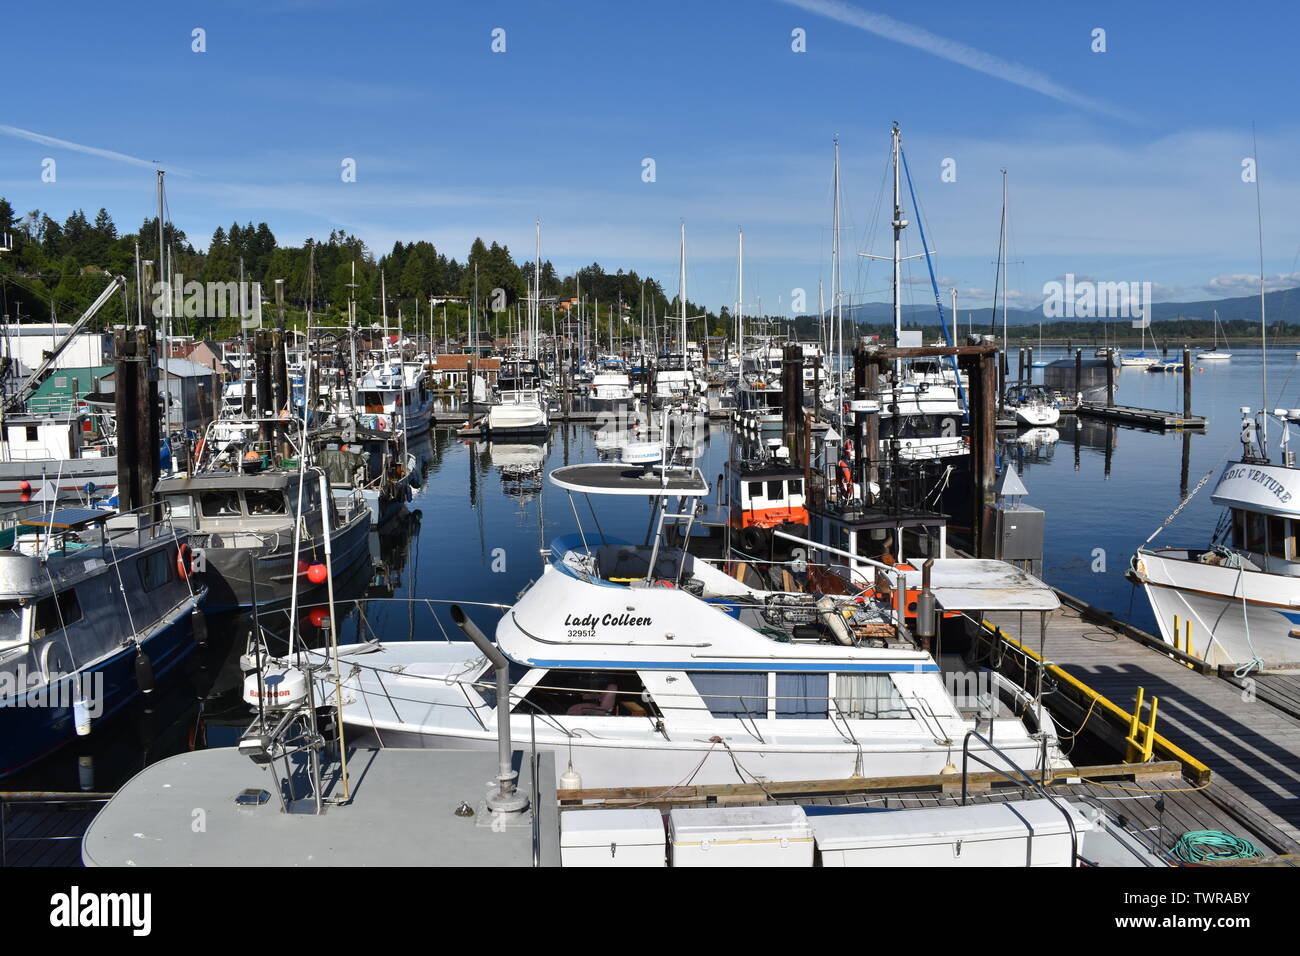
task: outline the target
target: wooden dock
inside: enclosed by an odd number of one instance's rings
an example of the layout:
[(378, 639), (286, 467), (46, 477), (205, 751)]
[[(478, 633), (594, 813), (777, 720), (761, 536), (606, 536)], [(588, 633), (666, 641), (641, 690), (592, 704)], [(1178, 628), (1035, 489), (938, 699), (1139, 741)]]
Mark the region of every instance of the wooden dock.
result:
[(1174, 429), (1205, 429), (1209, 421), (1203, 416), (1195, 415), (1186, 415), (1176, 412), (1156, 410), (1122, 405), (1109, 405), (1099, 402), (1083, 402), (1076, 405), (1075, 414), (1134, 427), (1163, 430)]
[[(1146, 721), (1152, 697), (1158, 698), (1156, 757), (1182, 760), (1190, 779), (1201, 787), (1196, 769), (1201, 763), (1208, 769), (1203, 794), (1231, 824), (1210, 827), (1235, 832), (1254, 830), (1276, 854), (1300, 854), (1300, 715), (1300, 683), (1294, 678), (1260, 678), (1246, 688), (1219, 676), (1218, 668), (1178, 658), (1156, 638), (1127, 625), (1117, 625), (1071, 596), (1062, 594), (1063, 606), (1049, 617), (1041, 655), (1058, 670), (1047, 669), (1049, 692), (1043, 700), (1070, 733), (1087, 721), (1089, 733), (1123, 748), (1128, 731), (1115, 709), (1131, 715), (1140, 687), (1146, 696), (1141, 720)], [(1000, 669), (1020, 676), (1037, 671), (1034, 659), (1040, 646), (1038, 622), (1029, 615), (991, 615), (988, 621), (1010, 636)], [(1079, 698), (1069, 680), (1075, 679), (1105, 700), (1090, 703)]]
[(64, 867), (81, 865), (81, 838), (102, 806), (113, 795), (105, 793), (0, 793), (0, 867)]

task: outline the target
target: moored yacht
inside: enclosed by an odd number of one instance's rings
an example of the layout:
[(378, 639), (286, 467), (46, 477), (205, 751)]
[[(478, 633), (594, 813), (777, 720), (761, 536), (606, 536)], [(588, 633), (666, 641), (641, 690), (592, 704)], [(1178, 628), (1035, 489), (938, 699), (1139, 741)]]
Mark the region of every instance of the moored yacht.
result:
[[(553, 472), (550, 481), (571, 494), (650, 498), (652, 531), (640, 546), (583, 528), (552, 543), (544, 572), (497, 624), (495, 645), (512, 661), (512, 732), (535, 737), (539, 749), (554, 751), (571, 787), (648, 786), (938, 773), (959, 761), (968, 730), (992, 734), (1002, 755), (1023, 770), (1061, 761), (1050, 719), (1037, 707), (1038, 731), (1032, 732), (1009, 710), (971, 717), (948, 692), (934, 657), (897, 627), (889, 602), (755, 589), (713, 565), (666, 544), (668, 526), (689, 526), (709, 487), (696, 468), (614, 463), (566, 466)], [(345, 725), (368, 731), (386, 745), (434, 748), (495, 747), (497, 733), (492, 664), (472, 644), (409, 641), (359, 644), (339, 648)], [(970, 750), (1000, 766), (1003, 759), (975, 741)]]

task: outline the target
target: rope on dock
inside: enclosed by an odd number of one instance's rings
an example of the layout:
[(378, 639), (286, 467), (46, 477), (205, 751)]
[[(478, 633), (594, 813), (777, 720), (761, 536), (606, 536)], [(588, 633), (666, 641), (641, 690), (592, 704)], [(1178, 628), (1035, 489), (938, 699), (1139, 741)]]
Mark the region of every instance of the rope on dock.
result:
[(1193, 864), (1264, 857), (1263, 853), (1251, 842), (1217, 830), (1199, 830), (1186, 832), (1169, 851), (1170, 855), (1181, 863)]

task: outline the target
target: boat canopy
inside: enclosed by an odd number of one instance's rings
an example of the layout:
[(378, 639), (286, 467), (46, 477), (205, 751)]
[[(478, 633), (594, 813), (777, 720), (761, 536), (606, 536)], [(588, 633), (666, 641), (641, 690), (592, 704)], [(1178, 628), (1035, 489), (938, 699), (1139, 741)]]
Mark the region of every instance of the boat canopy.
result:
[(555, 485), (568, 491), (591, 494), (669, 497), (673, 496), (702, 497), (709, 495), (709, 485), (698, 468), (686, 466), (638, 465), (623, 463), (587, 463), (561, 467), (551, 472), (550, 479)]
[[(1056, 592), (1042, 580), (1007, 562), (987, 559), (935, 559), (932, 567), (931, 590), (940, 606), (946, 611), (1053, 611), (1060, 607), (1060, 600)], [(908, 589), (921, 588), (922, 569), (904, 571)]]

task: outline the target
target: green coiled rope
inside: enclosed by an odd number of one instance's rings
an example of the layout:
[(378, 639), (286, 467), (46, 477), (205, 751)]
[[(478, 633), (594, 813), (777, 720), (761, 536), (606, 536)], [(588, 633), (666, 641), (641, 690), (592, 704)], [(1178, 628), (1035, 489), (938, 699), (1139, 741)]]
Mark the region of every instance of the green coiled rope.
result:
[(1248, 841), (1218, 830), (1197, 830), (1184, 833), (1169, 852), (1172, 857), (1182, 863), (1195, 864), (1210, 862), (1260, 857), (1265, 856), (1257, 847)]

